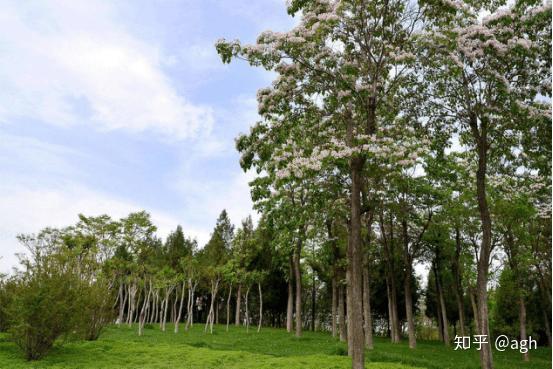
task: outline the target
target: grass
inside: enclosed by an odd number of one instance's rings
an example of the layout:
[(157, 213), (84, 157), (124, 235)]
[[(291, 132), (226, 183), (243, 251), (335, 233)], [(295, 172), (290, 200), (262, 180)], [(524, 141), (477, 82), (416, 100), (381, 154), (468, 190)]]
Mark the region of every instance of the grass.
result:
[[(347, 356), (346, 345), (332, 338), (329, 334), (304, 332), (304, 336), (298, 339), (281, 329), (263, 328), (260, 334), (253, 329), (248, 333), (242, 328), (232, 327), (227, 333), (224, 326), (216, 326), (213, 335), (204, 333), (202, 325), (196, 325), (188, 332), (180, 331), (176, 336), (169, 325), (167, 332), (161, 332), (157, 326), (145, 330), (143, 337), (137, 337), (136, 327), (108, 327), (99, 340), (91, 342), (71, 342), (55, 347), (44, 359), (34, 362), (26, 362), (17, 347), (7, 340), (6, 334), (0, 334), (0, 369), (58, 368), (174, 368), (205, 369), (211, 368), (234, 369), (292, 369), (296, 368), (335, 369), (350, 368), (351, 362)], [(375, 349), (367, 353), (367, 369), (402, 369), (423, 368), (442, 369), (449, 368), (470, 369), (479, 367), (478, 352), (474, 350), (456, 351), (437, 342), (418, 342), (417, 350), (410, 350), (405, 342), (392, 345), (386, 338), (376, 338)], [(551, 369), (551, 349), (539, 348), (531, 352), (531, 361), (523, 364), (520, 353), (511, 351), (493, 352), (497, 369), (520, 368)]]

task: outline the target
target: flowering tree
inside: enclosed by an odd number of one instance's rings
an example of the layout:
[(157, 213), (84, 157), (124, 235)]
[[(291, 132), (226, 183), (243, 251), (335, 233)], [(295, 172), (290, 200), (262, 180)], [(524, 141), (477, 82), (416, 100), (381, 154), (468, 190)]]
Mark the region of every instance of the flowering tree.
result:
[[(431, 18), (428, 24), (429, 31), (423, 37), (430, 42), (421, 51), (425, 69), (425, 83), (419, 86), (429, 108), (428, 116), (439, 128), (446, 127), (458, 132), (461, 144), (474, 152), (476, 192), (482, 232), (478, 261), (477, 292), (478, 322), (480, 334), (489, 336), (487, 296), (487, 287), (490, 257), (492, 249), (492, 219), (490, 215), (487, 179), (491, 169), (496, 170), (509, 163), (514, 151), (520, 147), (524, 131), (536, 129), (550, 120), (550, 103), (543, 99), (551, 96), (551, 62), (550, 58), (551, 46), (551, 3), (538, 6), (532, 1), (517, 1), (510, 7), (501, 7), (502, 2), (431, 1), (429, 6)], [(493, 368), (491, 345), (486, 343), (481, 351), (481, 363), (483, 368)]]
[[(279, 164), (278, 177), (304, 178), (325, 169), (331, 171), (341, 170), (348, 174), (349, 189), (348, 295), (351, 302), (348, 306), (350, 349), (354, 368), (362, 368), (364, 364), (364, 340), (362, 304), (362, 272), (363, 262), (361, 232), (361, 193), (365, 166), (368, 161), (395, 160), (400, 161), (413, 152), (414, 141), (408, 135), (402, 135), (400, 140), (392, 140), (391, 133), (395, 127), (395, 117), (388, 108), (394, 104), (394, 98), (409, 68), (408, 64), (413, 58), (409, 40), (416, 27), (420, 14), (417, 8), (400, 1), (292, 1), (289, 8), (290, 14), (302, 10), (302, 19), (297, 27), (286, 33), (263, 32), (255, 45), (242, 45), (237, 41), (219, 41), (216, 46), (224, 62), (228, 62), (234, 57), (246, 59), (252, 64), (280, 73), (272, 87), (258, 91), (259, 112), (265, 119), (253, 128), (260, 130), (263, 138), (273, 143), (272, 150), (265, 154), (284, 160), (285, 164)], [(396, 155), (395, 145), (404, 148), (403, 155)]]

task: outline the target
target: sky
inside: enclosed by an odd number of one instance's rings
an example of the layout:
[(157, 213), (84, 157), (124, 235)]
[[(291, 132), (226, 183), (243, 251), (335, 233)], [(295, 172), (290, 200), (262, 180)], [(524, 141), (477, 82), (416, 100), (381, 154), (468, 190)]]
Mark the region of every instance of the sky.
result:
[(213, 48), (217, 39), (223, 38), (254, 42), (257, 35), (267, 29), (282, 31), (290, 29), (296, 21), (286, 13), (284, 0), (176, 0), (144, 1), (59, 0), (35, 1), (0, 0), (0, 182), (0, 272), (9, 272), (18, 262), (14, 254), (25, 251), (16, 239), (16, 234), (37, 232), (47, 226), (61, 227), (74, 224), (78, 214), (93, 215), (108, 214), (117, 219), (133, 211), (147, 210), (158, 227), (158, 234), (164, 237), (180, 223), (187, 236), (195, 237), (202, 246), (206, 242), (221, 210), (226, 209), (235, 224), (252, 212), (248, 183), (254, 176), (241, 170), (233, 139), (258, 119), (255, 97), (257, 89), (268, 86), (274, 75), (240, 61), (224, 66)]

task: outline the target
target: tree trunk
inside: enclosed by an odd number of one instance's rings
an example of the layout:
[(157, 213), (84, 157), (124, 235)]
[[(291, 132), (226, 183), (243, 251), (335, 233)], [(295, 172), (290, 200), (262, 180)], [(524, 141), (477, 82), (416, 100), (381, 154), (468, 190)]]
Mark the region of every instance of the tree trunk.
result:
[(441, 313), (443, 332), (443, 340), (446, 346), (449, 346), (450, 342), (449, 341), (448, 322), (444, 296), (440, 278), (440, 275), (437, 271), (437, 275), (436, 282), (438, 291), (438, 300)]
[(120, 304), (119, 307), (119, 314), (117, 320), (117, 324), (121, 324), (123, 322), (124, 316), (124, 310), (127, 298), (126, 288), (125, 287), (123, 283), (121, 283), (119, 293), (120, 291), (120, 296), (121, 296), (119, 300)]
[(232, 292), (232, 282), (229, 286), (229, 290), (227, 299), (226, 310), (226, 330), (228, 333), (229, 328), (230, 318), (230, 303)]
[(187, 315), (187, 321), (185, 327), (186, 332), (189, 328), (193, 326), (193, 319), (194, 321), (193, 315), (194, 299), (195, 289), (197, 285), (197, 282), (193, 283), (191, 279), (189, 279), (189, 303), (187, 309), (188, 314)]
[(316, 284), (315, 276), (315, 272), (316, 271), (312, 270), (312, 280), (311, 301), (311, 331), (315, 331), (316, 308), (316, 289), (315, 282)]
[(335, 273), (333, 273), (332, 278), (332, 292), (331, 309), (331, 313), (332, 325), (331, 323), (332, 331), (332, 336), (336, 338), (337, 332), (337, 326), (336, 322), (337, 318), (337, 312), (338, 308), (337, 306), (338, 302), (337, 295), (337, 284), (336, 277)]
[(475, 327), (476, 331), (479, 332), (480, 332), (480, 328), (478, 316), (478, 311), (476, 302), (475, 297), (475, 292), (471, 289), (469, 292), (470, 299), (473, 312)]
[(368, 266), (363, 267), (363, 302), (364, 324), (365, 342), (365, 346), (369, 349), (373, 349), (374, 346), (373, 341), (373, 329), (371, 309), (370, 300), (370, 288), (368, 272)]
[(144, 300), (140, 314), (139, 323), (139, 327), (138, 336), (142, 336), (143, 332), (143, 328), (146, 320), (146, 315), (149, 308), (150, 297), (152, 293), (152, 285), (150, 280), (150, 285), (147, 296)]
[(259, 299), (259, 320), (257, 332), (261, 332), (260, 331), (262, 323), (263, 315), (263, 301), (262, 294), (261, 283), (259, 282), (258, 281)]
[(408, 330), (409, 348), (413, 349), (416, 348), (415, 323), (414, 325), (413, 308), (412, 296), (411, 285), (411, 268), (406, 264), (405, 280), (404, 284), (405, 304), (407, 322), (408, 326)]
[(210, 331), (211, 335), (213, 332), (213, 326), (215, 318), (215, 310), (214, 312), (215, 301), (217, 297), (218, 287), (219, 283), (219, 279), (216, 279), (211, 281), (211, 297), (210, 306), (204, 330), (206, 333), (209, 326)]
[(406, 315), (408, 327), (408, 334), (409, 348), (413, 349), (416, 348), (416, 344), (415, 327), (413, 313), (413, 306), (411, 289), (412, 277), (412, 258), (409, 246), (408, 225), (405, 217), (402, 221), (402, 230), (403, 234), (404, 250), (403, 254), (404, 258), (404, 268), (405, 272), (404, 277), (404, 294)]
[[(523, 292), (521, 291), (520, 290), (519, 297), (519, 316), (520, 336), (520, 340), (523, 341), (527, 340), (526, 321), (526, 310)], [(523, 354), (523, 360), (525, 361), (529, 361), (529, 350), (524, 353)]]
[(361, 235), (361, 200), (360, 196), (361, 190), (361, 174), (363, 166), (363, 162), (360, 158), (352, 157), (350, 161), (351, 184), (350, 203), (350, 231), (348, 237), (348, 268), (349, 272), (348, 285), (348, 304), (352, 304), (348, 308), (348, 330), (351, 341), (347, 343), (350, 348), (352, 360), (352, 369), (364, 369), (364, 349), (363, 314), (362, 302), (363, 294), (363, 280), (362, 276), (363, 266), (363, 255)]
[(388, 306), (388, 329), (391, 342), (394, 343), (394, 332), (396, 331), (392, 317), (393, 316), (392, 309), (393, 302), (392, 297), (390, 285), (389, 273), (386, 272), (385, 280), (386, 282), (386, 287)]
[[(487, 125), (487, 121), (481, 120), (481, 128), (479, 131), (476, 115), (471, 116), (471, 126), (472, 130), (475, 135), (478, 153), (478, 167), (476, 175), (476, 182), (478, 206), (481, 220), (482, 235), (479, 258), (477, 268), (477, 303), (480, 334), (490, 338), (487, 290), (490, 257), (492, 244), (492, 226), (486, 192), (487, 152), (488, 152)], [(481, 363), (482, 369), (493, 369), (493, 362), (491, 346), (488, 339), (488, 343), (483, 344), (480, 353)]]
[(343, 286), (341, 283), (338, 288), (338, 320), (340, 337), (340, 341), (345, 342), (347, 339), (347, 329), (345, 315), (345, 310), (344, 291)]
[(235, 326), (239, 326), (240, 324), (240, 319), (241, 299), (241, 284), (238, 285), (237, 294), (236, 304), (235, 317)]
[(134, 284), (130, 286), (129, 287), (129, 293), (128, 291), (129, 299), (127, 317), (127, 323), (129, 327), (132, 325), (134, 312), (135, 308), (135, 299), (138, 287)]
[(455, 229), (456, 237), (455, 235), (456, 243), (455, 257), (453, 267), (455, 282), (455, 291), (457, 306), (459, 314), (459, 318), (460, 332), (461, 336), (465, 336), (465, 317), (464, 312), (463, 293), (463, 289), (461, 279), (460, 257), (461, 251), (461, 244), (460, 231), (457, 225)]
[(179, 307), (177, 317), (175, 321), (174, 332), (174, 333), (178, 333), (180, 320), (181, 320), (182, 312), (184, 301), (184, 296), (186, 283), (183, 280), (181, 290), (181, 295)]
[(438, 326), (438, 330), (439, 340), (442, 342), (444, 342), (444, 336), (443, 334), (444, 330), (443, 323), (441, 306), (440, 305), (438, 297), (437, 299), (437, 313), (438, 317), (437, 318)]
[(293, 257), (292, 254), (289, 258), (289, 267), (288, 290), (287, 312), (286, 321), (287, 332), (291, 332), (293, 325), (293, 310), (294, 302), (293, 279), (293, 273), (294, 269), (293, 264)]
[(245, 296), (245, 311), (246, 327), (246, 331), (249, 332), (249, 315), (248, 300), (250, 288), (250, 286), (248, 286)]
[(294, 254), (293, 261), (295, 281), (295, 310), (296, 320), (295, 333), (296, 337), (300, 337), (302, 334), (302, 311), (301, 293), (302, 289), (301, 282), (301, 270), (300, 263), (302, 243), (302, 239), (300, 237), (297, 242), (296, 247)]

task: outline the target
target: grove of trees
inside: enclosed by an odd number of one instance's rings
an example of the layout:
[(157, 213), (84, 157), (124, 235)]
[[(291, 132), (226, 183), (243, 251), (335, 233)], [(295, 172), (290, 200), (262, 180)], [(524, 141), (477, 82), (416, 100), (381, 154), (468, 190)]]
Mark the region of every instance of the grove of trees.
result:
[[(257, 174), (250, 187), (258, 222), (246, 217), (237, 228), (223, 209), (207, 243), (200, 246), (179, 226), (163, 241), (147, 212), (136, 212), (116, 221), (107, 215), (91, 217), (80, 215), (77, 224), (61, 229), (46, 228), (35, 235), (18, 236), (27, 250), (14, 274), (0, 278), (0, 326), (31, 360), (43, 357), (56, 341), (71, 339), (97, 340), (106, 324), (131, 325), (142, 335), (145, 329), (174, 327), (172, 334), (184, 334), (194, 324), (202, 324), (206, 334), (235, 325), (258, 333), (263, 326), (282, 327), (299, 338), (304, 330), (324, 330), (347, 343), (353, 369), (364, 368), (366, 350), (379, 350), (372, 336), (387, 336), (394, 345), (405, 338), (413, 351), (419, 339), (435, 339), (452, 346), (454, 336), (488, 335), (480, 353), (481, 367), (493, 369), (492, 338), (502, 334), (523, 339), (530, 336), (551, 347), (551, 3), (532, 0), (504, 1), (436, 0), (291, 0), (287, 11), (300, 19), (289, 32), (262, 32), (254, 45), (220, 39), (215, 46), (225, 64), (237, 58), (276, 74), (274, 82), (257, 93), (260, 120), (235, 141), (243, 169)], [(524, 353), (520, 360), (531, 360), (531, 353)]]

